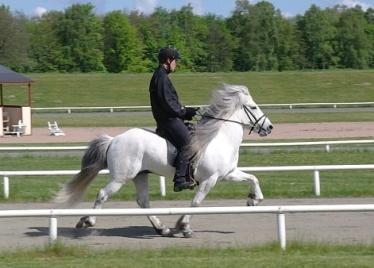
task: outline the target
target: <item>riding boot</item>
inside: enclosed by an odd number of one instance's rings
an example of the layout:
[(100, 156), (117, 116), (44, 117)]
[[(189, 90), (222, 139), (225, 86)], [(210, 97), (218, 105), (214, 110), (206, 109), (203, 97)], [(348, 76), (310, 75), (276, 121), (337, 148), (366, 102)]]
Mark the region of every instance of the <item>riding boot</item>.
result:
[(187, 154), (183, 151), (179, 152), (176, 158), (175, 163), (176, 172), (173, 180), (174, 182), (174, 192), (178, 192), (183, 190), (186, 189), (193, 189), (196, 185), (195, 181), (191, 181), (186, 178), (188, 165), (188, 159)]

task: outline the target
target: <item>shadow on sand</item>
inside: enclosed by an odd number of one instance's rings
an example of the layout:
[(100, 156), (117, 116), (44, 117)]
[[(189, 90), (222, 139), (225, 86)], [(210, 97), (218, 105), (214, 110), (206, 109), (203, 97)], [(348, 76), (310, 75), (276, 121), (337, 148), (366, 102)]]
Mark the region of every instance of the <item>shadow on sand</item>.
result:
[[(113, 228), (109, 228), (103, 229), (95, 228), (81, 229), (66, 227), (62, 227), (58, 228), (58, 236), (68, 238), (74, 239), (78, 239), (90, 236), (120, 237), (134, 238), (137, 239), (152, 239), (160, 236), (155, 231), (152, 227), (148, 226), (129, 226), (131, 227)], [(30, 231), (24, 234), (30, 237), (36, 237), (49, 236), (49, 227), (29, 227)], [(231, 234), (235, 232), (227, 231), (203, 230), (199, 230), (194, 233), (210, 233), (227, 234)], [(171, 231), (176, 234), (175, 230)]]

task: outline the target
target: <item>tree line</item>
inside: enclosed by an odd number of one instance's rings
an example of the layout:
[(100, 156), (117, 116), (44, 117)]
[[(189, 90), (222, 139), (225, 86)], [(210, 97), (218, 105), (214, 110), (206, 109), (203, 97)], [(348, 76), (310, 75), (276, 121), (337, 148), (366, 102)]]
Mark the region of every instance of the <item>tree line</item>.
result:
[(125, 72), (151, 72), (157, 64), (157, 55), (160, 48), (170, 44), (176, 47), (180, 52), (182, 59), (179, 65), (182, 70), (205, 72), (228, 71), (251, 71), (349, 68), (362, 69), (374, 67), (374, 9), (370, 8), (365, 11), (359, 6), (352, 8), (344, 6), (323, 9), (313, 4), (304, 14), (289, 18), (284, 17), (271, 3), (264, 1), (252, 4), (247, 0), (237, 0), (235, 8), (230, 17), (225, 18), (210, 14), (202, 16), (194, 15), (192, 5), (185, 6), (178, 10), (169, 10), (159, 7), (149, 16), (137, 11), (114, 11), (101, 15), (94, 14), (95, 7), (91, 4), (74, 4), (62, 11), (51, 11), (40, 17), (28, 17), (18, 12), (12, 13), (6, 5), (0, 5), (0, 63), (18, 71), (31, 72), (90, 72), (105, 71), (114, 73)]

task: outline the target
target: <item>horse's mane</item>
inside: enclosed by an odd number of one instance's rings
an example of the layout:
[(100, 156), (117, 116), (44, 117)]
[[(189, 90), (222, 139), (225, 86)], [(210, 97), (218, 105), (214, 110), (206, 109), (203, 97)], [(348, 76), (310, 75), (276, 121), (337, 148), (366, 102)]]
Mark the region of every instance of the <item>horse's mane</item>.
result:
[(225, 122), (222, 120), (217, 120), (208, 117), (212, 117), (226, 119), (230, 118), (234, 112), (244, 104), (240, 94), (249, 95), (247, 87), (238, 85), (222, 84), (222, 86), (217, 89), (212, 93), (211, 103), (204, 111), (202, 119), (197, 123), (195, 132), (194, 132), (190, 146), (190, 152), (193, 156), (194, 160), (198, 161), (209, 143), (217, 134), (221, 126)]

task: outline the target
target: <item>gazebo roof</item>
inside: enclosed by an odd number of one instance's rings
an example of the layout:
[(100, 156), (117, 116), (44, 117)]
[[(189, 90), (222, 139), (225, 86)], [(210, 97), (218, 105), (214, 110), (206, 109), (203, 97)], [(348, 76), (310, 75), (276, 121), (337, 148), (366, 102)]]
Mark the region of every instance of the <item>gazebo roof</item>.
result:
[(11, 70), (2, 65), (0, 65), (0, 84), (7, 83), (29, 83), (34, 82), (32, 79), (21, 74)]

